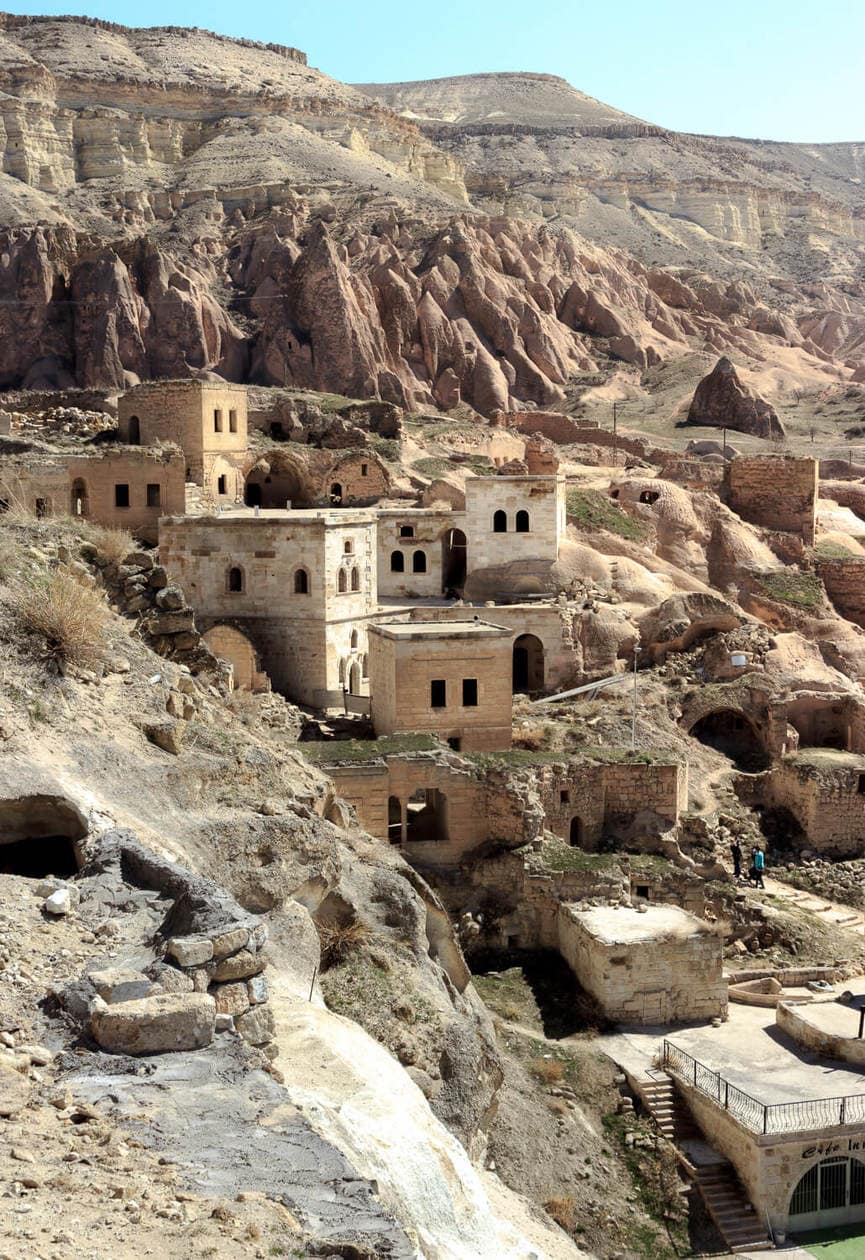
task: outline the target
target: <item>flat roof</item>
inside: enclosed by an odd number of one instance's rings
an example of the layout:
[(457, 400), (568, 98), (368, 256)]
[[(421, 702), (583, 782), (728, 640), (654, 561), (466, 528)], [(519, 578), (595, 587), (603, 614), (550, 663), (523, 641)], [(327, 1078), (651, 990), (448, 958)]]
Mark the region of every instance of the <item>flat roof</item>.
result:
[(704, 922), (677, 906), (665, 904), (648, 906), (643, 910), (618, 906), (601, 906), (582, 911), (572, 912), (574, 918), (592, 935), (602, 943), (612, 945), (646, 943), (665, 937), (685, 937), (707, 933), (708, 927)]
[(373, 524), (376, 518), (375, 513), (367, 509), (283, 509), (259, 509), (258, 513), (250, 506), (227, 508), (220, 512), (203, 515), (174, 515), (163, 519), (175, 524), (201, 524), (226, 526), (235, 523), (247, 523), (254, 522), (295, 524), (299, 525), (321, 523), (330, 526), (361, 524)]
[(478, 620), (465, 621), (432, 621), (426, 622), (410, 621), (395, 623), (371, 624), (367, 630), (395, 640), (463, 638), (468, 637), (511, 637), (514, 632), (509, 628)]
[(466, 480), (466, 489), (470, 485), (474, 486), (480, 483), (496, 483), (521, 481), (544, 482), (556, 482), (565, 480), (565, 476), (562, 472), (554, 474), (523, 474), (507, 475), (475, 476)]

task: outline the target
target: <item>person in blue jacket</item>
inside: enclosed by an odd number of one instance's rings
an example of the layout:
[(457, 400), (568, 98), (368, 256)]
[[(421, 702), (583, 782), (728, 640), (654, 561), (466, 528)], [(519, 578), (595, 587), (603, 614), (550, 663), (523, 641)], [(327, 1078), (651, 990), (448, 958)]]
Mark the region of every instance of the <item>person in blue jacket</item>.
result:
[(763, 889), (765, 888), (763, 876), (764, 875), (765, 863), (763, 851), (755, 845), (752, 850), (752, 870), (755, 887)]

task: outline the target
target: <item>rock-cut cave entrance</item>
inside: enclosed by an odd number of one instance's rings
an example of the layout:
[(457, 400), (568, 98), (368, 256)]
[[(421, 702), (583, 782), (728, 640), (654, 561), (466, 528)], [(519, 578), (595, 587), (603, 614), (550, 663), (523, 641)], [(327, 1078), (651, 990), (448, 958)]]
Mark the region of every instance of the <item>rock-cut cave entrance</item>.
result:
[(61, 797), (46, 795), (34, 795), (0, 801), (0, 874), (40, 879), (50, 875), (67, 878), (75, 875), (81, 867), (81, 843), (88, 831), (86, 819), (75, 806)]
[(708, 747), (729, 758), (740, 771), (756, 773), (768, 768), (769, 760), (757, 729), (745, 714), (731, 709), (722, 709), (706, 714), (691, 727), (689, 734)]

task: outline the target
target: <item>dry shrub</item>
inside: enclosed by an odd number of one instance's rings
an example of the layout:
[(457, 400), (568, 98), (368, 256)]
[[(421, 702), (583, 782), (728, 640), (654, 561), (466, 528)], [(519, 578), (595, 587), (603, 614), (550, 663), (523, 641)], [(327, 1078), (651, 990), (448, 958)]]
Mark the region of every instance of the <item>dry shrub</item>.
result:
[(111, 527), (107, 527), (92, 523), (87, 523), (84, 533), (86, 539), (94, 545), (99, 553), (108, 563), (117, 565), (121, 564), (128, 554), (136, 549), (136, 544), (131, 534), (124, 530)]
[(565, 1065), (557, 1059), (535, 1058), (528, 1064), (530, 1073), (539, 1081), (548, 1085), (560, 1083), (565, 1077)]
[(13, 614), (24, 633), (34, 639), (34, 655), (41, 661), (63, 674), (69, 666), (87, 668), (98, 662), (105, 647), (107, 630), (107, 609), (102, 597), (92, 589), (84, 586), (65, 570), (59, 569), (28, 585), (20, 585), (13, 590), (11, 604)]
[(563, 1116), (567, 1114), (568, 1110), (567, 1104), (562, 1099), (554, 1098), (547, 1101), (548, 1110), (553, 1114), (557, 1116)]
[(553, 1220), (563, 1229), (569, 1232), (573, 1231), (576, 1225), (575, 1202), (571, 1195), (562, 1195), (549, 1198), (544, 1204), (544, 1208)]
[(3, 513), (4, 520), (9, 523), (16, 524), (25, 524), (36, 520), (35, 503), (31, 504), (27, 485), (18, 474), (12, 473), (4, 478), (3, 482), (0, 486), (0, 498), (6, 506)]
[(349, 923), (325, 922), (317, 924), (321, 950), (321, 969), (326, 970), (339, 964), (369, 940), (370, 934), (369, 929), (361, 922), (355, 920)]
[(546, 747), (549, 732), (547, 727), (543, 725), (537, 726), (530, 726), (526, 725), (517, 728), (513, 736), (513, 747), (530, 751), (538, 751)]

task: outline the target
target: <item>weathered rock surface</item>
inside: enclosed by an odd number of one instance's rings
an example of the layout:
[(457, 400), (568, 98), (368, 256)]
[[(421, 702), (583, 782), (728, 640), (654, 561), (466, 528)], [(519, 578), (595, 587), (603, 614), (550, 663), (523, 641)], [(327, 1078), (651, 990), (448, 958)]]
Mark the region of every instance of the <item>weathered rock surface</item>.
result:
[(784, 429), (773, 407), (743, 384), (732, 362), (723, 356), (710, 374), (701, 380), (695, 392), (687, 417), (687, 424), (725, 427), (763, 438), (784, 437)]
[(213, 1037), (216, 1008), (214, 999), (206, 994), (162, 994), (109, 1006), (97, 997), (91, 1010), (91, 1030), (95, 1039), (103, 1049), (116, 1054), (150, 1054), (199, 1049), (209, 1044)]

